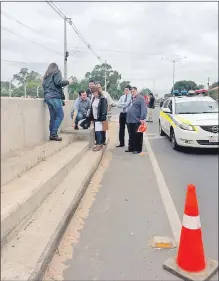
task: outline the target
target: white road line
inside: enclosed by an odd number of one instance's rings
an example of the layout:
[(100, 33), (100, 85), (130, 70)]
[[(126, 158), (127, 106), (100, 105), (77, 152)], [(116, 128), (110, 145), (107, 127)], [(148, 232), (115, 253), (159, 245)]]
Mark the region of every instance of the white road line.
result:
[(146, 148), (150, 158), (154, 171), (159, 189), (164, 206), (166, 211), (171, 228), (175, 239), (177, 243), (179, 243), (181, 228), (182, 225), (177, 212), (169, 191), (167, 186), (163, 175), (157, 161), (150, 144), (149, 140), (145, 135), (144, 139)]

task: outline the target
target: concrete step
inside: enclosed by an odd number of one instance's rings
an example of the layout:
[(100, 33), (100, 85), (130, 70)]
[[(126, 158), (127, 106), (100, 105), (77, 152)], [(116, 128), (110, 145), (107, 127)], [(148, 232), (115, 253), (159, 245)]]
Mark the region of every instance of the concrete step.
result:
[(53, 255), (55, 250), (68, 223), (76, 209), (88, 185), (102, 158), (102, 151), (96, 152), (88, 151), (68, 175), (48, 197), (40, 207), (36, 211), (23, 228), (12, 240), (3, 247), (1, 254), (2, 259), (1, 266), (1, 280), (41, 280), (45, 270)]
[(90, 146), (91, 148), (94, 144), (94, 129), (92, 127), (88, 129), (85, 130), (81, 128), (78, 130), (76, 130), (72, 127), (68, 127), (61, 130), (62, 133), (68, 135), (72, 135), (74, 136), (76, 140), (84, 140), (89, 141)]
[(75, 135), (64, 135), (64, 134), (60, 136), (64, 139), (60, 142), (48, 141), (34, 147), (28, 148), (21, 150), (14, 151), (1, 156), (1, 186), (6, 184), (17, 177), (22, 175), (25, 172), (40, 162), (43, 161), (52, 155), (61, 150), (65, 147), (71, 143), (76, 139)]
[(1, 190), (1, 245), (3, 246), (14, 234), (9, 235), (11, 231), (15, 229), (23, 220), (28, 218), (43, 201), (57, 186), (67, 175), (69, 172), (77, 163), (89, 148), (89, 143), (80, 141), (79, 142), (75, 142), (64, 148), (64, 149), (53, 155), (46, 160), (40, 163), (28, 171), (20, 177), (15, 179), (2, 187)]

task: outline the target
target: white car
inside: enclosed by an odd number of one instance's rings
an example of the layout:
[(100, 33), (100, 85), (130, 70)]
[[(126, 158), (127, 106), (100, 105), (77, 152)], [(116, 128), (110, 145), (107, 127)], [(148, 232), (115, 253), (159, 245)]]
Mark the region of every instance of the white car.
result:
[(218, 104), (215, 100), (210, 97), (205, 97), (195, 96), (191, 97), (185, 96), (181, 96), (179, 97), (171, 97), (164, 102), (162, 106), (160, 111), (159, 122), (159, 131), (161, 136), (165, 135), (169, 136), (173, 149), (176, 149), (180, 146), (186, 147), (209, 148), (219, 148)]

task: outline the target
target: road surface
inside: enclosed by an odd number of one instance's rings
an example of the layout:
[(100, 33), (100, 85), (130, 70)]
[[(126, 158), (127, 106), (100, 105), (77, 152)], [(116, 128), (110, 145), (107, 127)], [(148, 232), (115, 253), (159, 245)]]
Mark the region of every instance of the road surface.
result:
[[(111, 142), (105, 154), (102, 164), (93, 179), (75, 215), (72, 220), (46, 273), (44, 280), (180, 280), (176, 277), (162, 269), (162, 263), (168, 258), (176, 255), (176, 249), (166, 249), (160, 250), (151, 248), (150, 241), (155, 236), (166, 236), (177, 239), (176, 234), (180, 229), (179, 223), (182, 218), (187, 184), (191, 183), (196, 185), (199, 203), (199, 207), (206, 255), (214, 259), (218, 259), (218, 155), (213, 151), (207, 151), (184, 150), (180, 152), (173, 151), (167, 138), (158, 136), (158, 120), (159, 110), (157, 107), (154, 112), (154, 123), (149, 125), (145, 148), (146, 153), (142, 156), (125, 153), (123, 148), (115, 148), (117, 137), (115, 133), (111, 135)], [(166, 213), (165, 208), (167, 204), (171, 204), (172, 214)], [(115, 109), (112, 120), (117, 120), (119, 111)], [(218, 280), (217, 274), (211, 280)], [(155, 169), (156, 163), (160, 166)]]

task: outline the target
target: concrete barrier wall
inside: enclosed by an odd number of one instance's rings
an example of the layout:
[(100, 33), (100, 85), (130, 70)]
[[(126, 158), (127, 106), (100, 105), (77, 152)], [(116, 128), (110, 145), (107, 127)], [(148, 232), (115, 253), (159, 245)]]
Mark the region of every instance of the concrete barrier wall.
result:
[[(2, 97), (1, 100), (1, 154), (3, 154), (17, 150), (34, 146), (48, 139), (49, 135), (49, 114), (47, 106), (43, 99), (21, 98), (12, 98)], [(72, 125), (70, 116), (71, 108), (72, 110), (73, 101), (66, 101), (66, 105), (63, 107), (65, 116), (61, 126), (61, 128), (65, 128)]]

